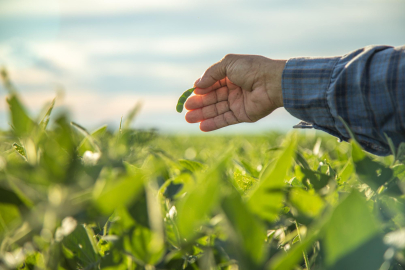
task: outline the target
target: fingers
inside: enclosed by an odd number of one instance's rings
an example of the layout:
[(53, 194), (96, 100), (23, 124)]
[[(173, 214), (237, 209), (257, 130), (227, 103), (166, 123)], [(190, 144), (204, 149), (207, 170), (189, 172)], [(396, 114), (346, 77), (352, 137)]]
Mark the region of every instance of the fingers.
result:
[(222, 101), (217, 103), (200, 108), (188, 112), (185, 117), (187, 122), (191, 123), (195, 123), (200, 122), (204, 120), (212, 118), (230, 111), (229, 105), (227, 101)]
[(222, 87), (214, 91), (207, 93), (209, 94), (203, 95), (195, 95), (191, 97), (187, 100), (185, 104), (185, 108), (188, 110), (193, 110), (219, 102), (228, 100), (228, 91), (227, 87)]
[(188, 99), (185, 104), (185, 108), (192, 111), (187, 112), (185, 117), (187, 122), (192, 123), (200, 122), (200, 129), (203, 131), (211, 131), (230, 125), (235, 124), (239, 122), (229, 107), (228, 99), (229, 91), (238, 88), (238, 86), (231, 83), (227, 77), (227, 68), (234, 57), (231, 55), (227, 55), (220, 61), (208, 68), (201, 77), (194, 84), (195, 88), (194, 93), (196, 94)]
[(215, 82), (214, 84), (206, 88), (202, 88), (198, 87), (194, 90), (194, 93), (198, 95), (203, 95), (227, 85), (226, 82), (227, 84), (226, 78), (224, 78), (220, 80)]
[[(200, 78), (195, 81), (194, 85), (197, 89), (196, 94), (205, 94), (211, 91), (219, 88), (225, 85), (225, 79), (227, 75), (227, 71), (228, 67), (235, 59), (235, 55), (228, 54), (218, 62), (209, 67)], [(220, 81), (220, 83), (217, 82)]]
[(226, 113), (216, 116), (216, 117), (205, 120), (200, 123), (200, 130), (206, 132), (212, 131), (215, 130), (231, 125), (239, 123), (239, 122), (235, 116), (232, 111), (227, 111)]
[(224, 58), (207, 69), (201, 77), (199, 81), (197, 80), (195, 84), (196, 88), (207, 88), (213, 85), (218, 81), (225, 78), (226, 77), (226, 73), (227, 65), (229, 61), (229, 57), (225, 56)]

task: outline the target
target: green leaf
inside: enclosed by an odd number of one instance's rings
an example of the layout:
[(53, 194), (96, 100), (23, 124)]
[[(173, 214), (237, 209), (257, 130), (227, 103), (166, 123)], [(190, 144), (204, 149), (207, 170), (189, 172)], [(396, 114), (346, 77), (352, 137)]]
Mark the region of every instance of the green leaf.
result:
[(398, 148), (397, 152), (396, 159), (403, 163), (405, 163), (405, 142), (401, 142)]
[(64, 247), (74, 255), (73, 259), (77, 265), (83, 268), (92, 269), (96, 269), (96, 265), (99, 260), (99, 256), (96, 243), (94, 237), (94, 233), (92, 229), (85, 225), (80, 225), (70, 234), (64, 237), (62, 242)]
[(403, 183), (397, 178), (395, 178), (383, 187), (385, 188), (380, 191), (385, 193), (383, 194), (394, 197), (398, 197), (404, 194), (405, 192), (405, 191), (403, 188)]
[[(84, 138), (82, 142), (83, 143), (85, 143), (84, 139), (85, 141), (86, 139), (88, 143), (90, 143), (92, 151), (100, 153), (101, 152), (100, 148), (97, 143), (92, 136), (85, 128), (78, 124), (74, 122), (71, 122), (71, 125), (75, 127), (83, 136), (84, 134)], [(78, 149), (79, 153), (82, 154), (86, 151), (85, 146), (81, 144)], [(83, 153), (81, 152), (79, 151), (83, 151)]]
[(125, 206), (136, 200), (137, 197), (142, 189), (144, 182), (145, 175), (140, 169), (136, 173), (127, 175), (115, 180), (115, 183), (107, 186), (101, 193), (94, 198), (94, 202), (96, 206), (102, 213), (106, 214), (110, 214), (117, 208)]
[(235, 187), (243, 193), (246, 192), (252, 188), (255, 183), (257, 183), (257, 179), (254, 178), (248, 175), (245, 175), (241, 173), (242, 172), (237, 169), (236, 169), (233, 176), (234, 182)]
[[(122, 234), (123, 231), (127, 231), (135, 226), (136, 222), (128, 211), (126, 207), (121, 207), (116, 209), (112, 215), (110, 216), (109, 220), (113, 220), (112, 221), (107, 229), (108, 229), (108, 234), (115, 234), (117, 235)], [(146, 218), (141, 216), (141, 212), (137, 214), (141, 217), (139, 218)]]
[(20, 197), (14, 192), (10, 190), (0, 187), (0, 203), (11, 204), (18, 206), (22, 206), (24, 205), (24, 201), (20, 199)]
[(260, 173), (255, 169), (257, 168), (255, 168), (248, 163), (249, 162), (242, 159), (240, 162), (240, 164), (250, 176), (255, 177), (253, 178), (258, 178)]
[(355, 141), (357, 140), (355, 135), (348, 125), (342, 117), (338, 116), (338, 118), (342, 123), (349, 134), (350, 138)]
[(339, 178), (338, 183), (341, 184), (342, 184), (348, 181), (353, 174), (354, 170), (354, 168), (353, 163), (351, 159), (349, 159), (346, 164), (343, 168), (339, 174)]
[(217, 161), (216, 166), (212, 166), (209, 170), (197, 176), (197, 182), (195, 185), (177, 205), (178, 218), (177, 221), (179, 231), (183, 238), (190, 239), (196, 234), (196, 229), (202, 224), (207, 216), (217, 204), (220, 196), (220, 190), (219, 186), (221, 182), (222, 175), (225, 169), (225, 165), (229, 159), (229, 151), (221, 160)]
[(161, 187), (159, 192), (164, 198), (165, 199), (175, 200), (175, 201), (182, 197), (188, 190), (192, 190), (195, 184), (195, 180), (191, 174), (187, 173), (182, 173), (180, 174), (174, 178), (165, 182)]
[(0, 203), (0, 236), (3, 232), (7, 232), (12, 229), (16, 229), (14, 225), (19, 223), (20, 219), (21, 221), (20, 213), (17, 206), (13, 204), (5, 203)]
[(393, 173), (390, 168), (386, 167), (382, 164), (372, 160), (368, 155), (366, 155), (360, 146), (356, 141), (352, 140), (351, 144), (352, 146), (352, 157), (356, 172), (358, 176), (360, 181), (366, 184), (375, 192), (380, 186), (384, 184), (388, 181), (392, 179)]
[(384, 245), (384, 244), (380, 235), (377, 235), (368, 240), (357, 248), (349, 252), (342, 258), (333, 265), (327, 268), (329, 270), (339, 270), (343, 269), (347, 270), (372, 269), (379, 270), (384, 261), (384, 253), (387, 251), (388, 247)]
[[(308, 169), (301, 168), (301, 170), (304, 174), (304, 179), (308, 179), (310, 183), (315, 190), (319, 190), (323, 188), (328, 184), (330, 179), (332, 177), (326, 174)], [(305, 180), (303, 183), (306, 184)]]
[(389, 137), (388, 136), (385, 132), (384, 135), (387, 141), (392, 154), (394, 157), (395, 159), (396, 157), (396, 151), (395, 146), (391, 138)]
[(298, 211), (306, 216), (310, 217), (314, 217), (318, 216), (321, 212), (324, 206), (324, 202), (316, 193), (312, 193), (312, 194), (302, 189), (298, 188), (295, 188), (290, 191), (288, 199), (289, 201)]
[(45, 264), (43, 255), (39, 252), (34, 252), (36, 253), (31, 254), (26, 257), (25, 262), (26, 268), (23, 269), (41, 269), (45, 268)]
[(392, 167), (393, 173), (394, 173), (394, 177), (398, 177), (400, 179), (405, 179), (405, 164), (399, 164), (397, 165)]
[(181, 165), (188, 170), (192, 172), (196, 172), (200, 170), (204, 169), (204, 165), (201, 163), (195, 161), (183, 159), (181, 159), (178, 161), (180, 165)]
[(128, 268), (128, 264), (127, 266), (125, 260), (126, 256), (120, 252), (122, 251), (116, 248), (111, 249), (106, 255), (102, 257), (100, 265), (100, 269), (105, 270), (127, 270)]
[(140, 226), (136, 226), (132, 234), (131, 238), (128, 237), (125, 239), (127, 248), (129, 245), (134, 256), (134, 257), (141, 261), (145, 264), (154, 265), (158, 263), (161, 259), (165, 251), (163, 239), (159, 239), (159, 234), (152, 231), (146, 227)]
[(195, 234), (197, 229), (203, 222), (207, 215), (211, 212), (212, 208), (216, 206), (219, 196), (218, 183), (220, 179), (215, 173), (210, 173), (212, 174), (207, 175), (206, 181), (204, 185), (199, 185), (199, 188), (195, 188), (189, 193), (186, 196), (178, 205), (178, 227), (180, 232), (183, 237), (187, 239), (192, 238)]
[(264, 219), (271, 222), (277, 218), (279, 212), (281, 211), (284, 194), (283, 188), (285, 185), (285, 180), (287, 173), (293, 164), (296, 147), (296, 134), (294, 133), (285, 140), (286, 146), (281, 154), (277, 159), (276, 163), (270, 170), (268, 166), (263, 173), (259, 183), (255, 187), (249, 194), (248, 205), (252, 212)]
[(305, 187), (302, 183), (301, 180), (300, 181), (297, 177), (293, 177), (289, 182), (292, 187), (306, 188)]
[(35, 125), (31, 118), (28, 115), (26, 111), (16, 94), (13, 94), (7, 98), (7, 103), (8, 101), (11, 117), (11, 121), (15, 134), (19, 137), (28, 135), (31, 132)]
[(17, 184), (18, 182), (13, 181), (10, 179), (8, 179), (8, 185), (11, 191), (23, 202), (26, 207), (30, 208), (34, 206), (34, 202), (32, 200), (29, 196), (31, 194), (28, 194), (21, 189), (22, 188), (27, 188), (22, 185), (20, 184), (22, 183)]
[(107, 132), (107, 128), (108, 126), (106, 125), (104, 125), (100, 127), (95, 130), (91, 133), (91, 136), (96, 138), (100, 137), (105, 134), (106, 130)]
[(78, 148), (78, 151), (79, 155), (83, 155), (86, 151), (98, 151), (100, 150), (96, 142), (97, 138), (101, 137), (106, 131), (107, 129), (107, 125), (103, 125), (103, 126), (97, 129), (90, 134), (86, 133), (84, 133), (85, 137), (80, 144)]
[[(75, 140), (73, 137), (74, 134), (71, 125), (68, 120), (67, 115), (61, 115), (56, 119), (55, 120), (55, 131), (53, 134), (52, 139), (56, 141), (62, 149), (63, 148), (68, 153), (73, 154), (74, 150), (75, 150), (76, 144)], [(51, 152), (51, 153), (54, 151), (49, 150), (47, 152)], [(62, 153), (58, 153), (59, 155)]]
[(373, 215), (369, 209), (365, 200), (357, 191), (354, 191), (335, 208), (329, 221), (325, 226), (323, 230), (323, 239), (325, 251), (325, 264), (330, 267), (367, 242), (380, 233), (379, 226)]
[(295, 269), (296, 265), (304, 260), (303, 256), (303, 252), (308, 250), (310, 247), (316, 240), (318, 236), (318, 231), (314, 230), (311, 235), (302, 240), (299, 244), (294, 245), (288, 253), (282, 253), (272, 258), (267, 269), (272, 270), (290, 270)]
[(164, 188), (163, 194), (165, 197), (166, 198), (173, 200), (183, 187), (183, 184), (181, 183), (176, 184), (175, 182), (170, 180), (171, 181), (167, 181), (164, 185), (166, 185), (161, 187)]
[(135, 118), (139, 113), (142, 107), (142, 103), (141, 102), (137, 102), (136, 104), (128, 114), (123, 124), (122, 128), (125, 130), (129, 129), (129, 128), (131, 124)]
[(119, 128), (119, 134), (122, 134), (122, 125), (123, 117), (121, 117)]
[(296, 161), (301, 164), (303, 168), (308, 169), (310, 169), (310, 167), (306, 160), (305, 159), (299, 151), (296, 151)]
[(10, 78), (8, 74), (8, 72), (4, 67), (0, 69), (0, 76), (3, 81), (4, 87), (9, 94), (14, 94), (16, 93), (16, 89), (15, 88), (11, 82)]
[(42, 120), (40, 121), (39, 125), (41, 128), (41, 129), (45, 130), (48, 124), (50, 119), (50, 115), (54, 107), (55, 103), (55, 99), (53, 99), (49, 107)]
[(248, 268), (252, 269), (256, 267), (258, 268), (263, 263), (265, 251), (265, 244), (264, 240), (266, 237), (266, 230), (264, 226), (249, 210), (241, 198), (239, 194), (234, 191), (233, 194), (223, 199), (222, 204), (222, 208), (229, 222), (231, 231), (229, 233), (234, 244), (233, 246), (237, 251), (239, 260), (244, 264), (246, 269)]

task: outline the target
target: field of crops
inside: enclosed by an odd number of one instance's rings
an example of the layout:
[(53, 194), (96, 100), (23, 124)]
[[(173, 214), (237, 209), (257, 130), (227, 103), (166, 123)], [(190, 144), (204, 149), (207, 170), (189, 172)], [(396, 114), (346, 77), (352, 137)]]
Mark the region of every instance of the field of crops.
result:
[(331, 136), (316, 136), (312, 133), (267, 134), (244, 136), (196, 136), (164, 135), (148, 130), (137, 130), (130, 128), (136, 109), (123, 118), (120, 129), (113, 132), (104, 126), (92, 132), (69, 120), (66, 114), (53, 115), (49, 121), (54, 103), (47, 104), (39, 116), (28, 115), (15, 90), (3, 73), (8, 96), (10, 130), (0, 132), (0, 269), (226, 269), (230, 270), (245, 269), (341, 269), (372, 270), (405, 269), (405, 179), (404, 148), (395, 151), (395, 156), (378, 158), (365, 153), (355, 141), (339, 143)]

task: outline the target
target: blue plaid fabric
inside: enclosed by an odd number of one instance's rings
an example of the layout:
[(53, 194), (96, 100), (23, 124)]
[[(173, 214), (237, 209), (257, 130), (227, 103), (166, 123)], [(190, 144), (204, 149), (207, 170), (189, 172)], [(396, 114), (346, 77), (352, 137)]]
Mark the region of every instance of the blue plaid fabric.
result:
[(326, 132), (346, 141), (351, 137), (340, 120), (339, 115), (347, 123), (364, 149), (374, 154), (381, 155), (389, 155), (390, 151), (385, 134), (393, 140), (395, 146), (398, 147), (401, 142), (405, 142), (405, 46), (400, 47), (380, 46), (369, 46), (350, 53), (341, 57), (317, 58), (295, 58), (289, 59), (283, 72), (283, 78), (282, 82), (284, 106), (287, 111), (304, 122), (294, 127), (305, 128), (312, 127)]

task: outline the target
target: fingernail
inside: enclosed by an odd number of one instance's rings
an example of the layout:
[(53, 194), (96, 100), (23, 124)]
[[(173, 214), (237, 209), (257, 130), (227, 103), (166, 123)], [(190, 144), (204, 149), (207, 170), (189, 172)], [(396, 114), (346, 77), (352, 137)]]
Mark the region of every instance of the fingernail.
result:
[(195, 86), (200, 82), (201, 78), (199, 78), (194, 82), (194, 86)]

